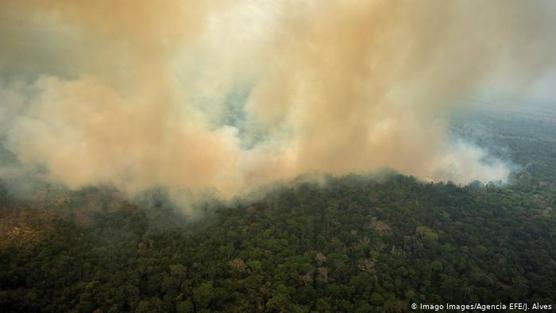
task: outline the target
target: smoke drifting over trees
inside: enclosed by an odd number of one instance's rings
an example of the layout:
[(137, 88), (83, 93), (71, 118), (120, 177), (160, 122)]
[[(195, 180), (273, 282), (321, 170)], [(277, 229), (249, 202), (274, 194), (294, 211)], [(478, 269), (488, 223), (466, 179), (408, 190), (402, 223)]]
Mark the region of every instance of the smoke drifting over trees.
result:
[(449, 114), (466, 108), (463, 99), (491, 85), (501, 90), (523, 91), (552, 68), (556, 47), (550, 3), (538, 1), (264, 1), (149, 1), (2, 1), (0, 5), (0, 118), (3, 143), (26, 168), (42, 167), (49, 178), (73, 188), (108, 183), (133, 193), (159, 185), (174, 190), (215, 190), (226, 196), (259, 184), (309, 173), (347, 174), (389, 167), (425, 179), (459, 182), (505, 180), (510, 171), (507, 165), (484, 151), (454, 137), (448, 132)]

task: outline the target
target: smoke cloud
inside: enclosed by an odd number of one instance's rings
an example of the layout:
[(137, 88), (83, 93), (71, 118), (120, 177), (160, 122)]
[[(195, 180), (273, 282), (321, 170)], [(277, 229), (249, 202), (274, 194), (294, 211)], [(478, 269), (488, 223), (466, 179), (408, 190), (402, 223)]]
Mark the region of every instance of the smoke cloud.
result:
[(348, 174), (388, 167), (426, 179), (465, 183), (475, 180), (504, 181), (511, 171), (502, 161), (490, 158), (487, 152), (453, 137), (448, 130), (449, 116), (467, 106), (461, 99), (491, 86), (523, 93), (546, 72), (553, 69), (556, 46), (551, 4), (540, 1), (290, 1), (286, 0), (154, 1), (15, 1), (0, 1), (0, 122), (5, 144), (26, 167), (44, 167), (50, 178), (72, 188), (109, 183), (133, 194), (160, 185), (174, 190), (215, 191), (228, 196), (253, 186), (308, 173)]

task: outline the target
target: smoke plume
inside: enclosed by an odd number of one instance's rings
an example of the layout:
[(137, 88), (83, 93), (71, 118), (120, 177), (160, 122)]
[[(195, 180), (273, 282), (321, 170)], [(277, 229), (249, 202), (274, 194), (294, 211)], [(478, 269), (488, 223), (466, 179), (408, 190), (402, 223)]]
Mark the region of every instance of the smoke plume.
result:
[(319, 1), (192, 0), (131, 1), (1, 0), (0, 5), (0, 110), (1, 132), (7, 146), (24, 166), (45, 168), (50, 178), (73, 188), (98, 184), (110, 184), (133, 193), (160, 185), (175, 190), (213, 190), (227, 196), (256, 185), (309, 173), (347, 174), (388, 167), (426, 179), (458, 182), (505, 180), (510, 170), (502, 161), (490, 158), (487, 152), (451, 136), (447, 127), (452, 113), (466, 109), (464, 98), (491, 86), (525, 94), (530, 85), (552, 68), (556, 47), (551, 4), (540, 1), (370, 1), (343, 0)]

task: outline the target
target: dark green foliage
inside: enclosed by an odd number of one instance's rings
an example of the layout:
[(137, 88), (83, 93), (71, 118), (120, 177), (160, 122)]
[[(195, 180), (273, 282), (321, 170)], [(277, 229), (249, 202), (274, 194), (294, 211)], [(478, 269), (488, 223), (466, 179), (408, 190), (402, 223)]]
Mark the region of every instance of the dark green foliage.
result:
[(48, 312), (126, 312), (257, 312), (371, 312), (383, 309), (394, 311), (406, 309), (411, 301), (441, 303), (528, 301), (554, 302), (556, 291), (556, 214), (512, 189), (498, 188), (457, 187), (450, 184), (423, 184), (410, 177), (394, 176), (380, 182), (355, 176), (331, 180), (323, 187), (307, 183), (276, 190), (257, 202), (229, 208), (222, 207), (208, 213), (206, 218), (191, 225), (165, 230), (148, 226), (170, 216), (180, 216), (171, 210), (158, 207), (164, 214), (147, 213), (149, 209), (127, 204), (127, 209), (92, 213), (92, 225), (79, 226), (72, 222), (59, 220), (50, 236), (36, 245), (23, 248), (7, 248), (0, 251), (0, 305), (11, 312), (43, 311)]
[[(259, 200), (225, 205), (214, 203), (201, 209), (202, 217), (190, 222), (170, 203), (163, 191), (153, 191), (131, 203), (110, 188), (89, 188), (72, 193), (50, 187), (26, 199), (19, 199), (0, 185), (0, 235), (16, 233), (0, 243), (0, 312), (358, 312), (398, 312), (408, 310), (410, 303), (484, 303), (527, 302), (556, 303), (556, 145), (551, 135), (555, 128), (536, 129), (529, 134), (524, 123), (499, 133), (491, 138), (477, 138), (478, 144), (494, 140), (511, 149), (512, 158), (525, 166), (513, 176), (510, 186), (483, 185), (477, 183), (462, 187), (451, 184), (423, 183), (412, 177), (390, 174), (375, 178), (354, 175), (340, 178), (329, 178), (325, 184), (300, 183), (279, 187)], [(18, 217), (26, 225), (13, 232)], [(520, 136), (508, 132), (522, 129)]]

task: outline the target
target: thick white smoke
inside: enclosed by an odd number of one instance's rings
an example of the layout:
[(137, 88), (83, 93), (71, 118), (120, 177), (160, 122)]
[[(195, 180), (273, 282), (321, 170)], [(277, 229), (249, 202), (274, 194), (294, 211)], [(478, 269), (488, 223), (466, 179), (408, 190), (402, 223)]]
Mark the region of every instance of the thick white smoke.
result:
[(0, 118), (7, 145), (26, 166), (44, 166), (52, 179), (74, 188), (97, 184), (112, 184), (132, 193), (160, 185), (171, 189), (214, 190), (228, 196), (251, 186), (308, 173), (346, 174), (388, 167), (427, 179), (459, 182), (505, 180), (511, 171), (502, 161), (491, 158), (484, 150), (452, 138), (447, 130), (450, 113), (463, 109), (460, 99), (496, 83), (515, 92), (526, 92), (527, 85), (553, 66), (555, 28), (545, 2), (527, 1), (266, 1), (172, 1), (6, 1), (0, 2), (0, 66), (2, 82)]

